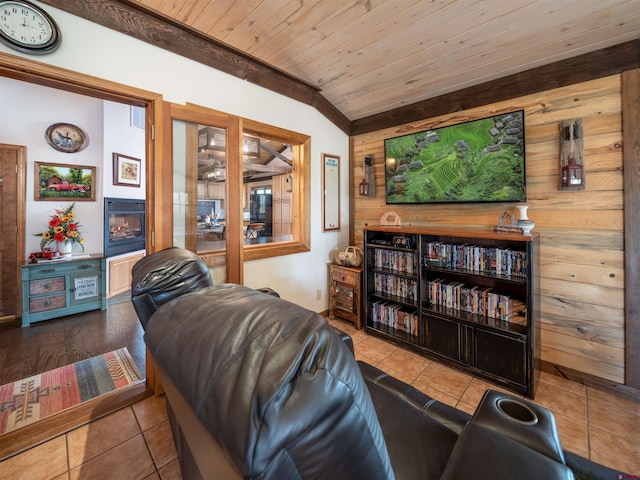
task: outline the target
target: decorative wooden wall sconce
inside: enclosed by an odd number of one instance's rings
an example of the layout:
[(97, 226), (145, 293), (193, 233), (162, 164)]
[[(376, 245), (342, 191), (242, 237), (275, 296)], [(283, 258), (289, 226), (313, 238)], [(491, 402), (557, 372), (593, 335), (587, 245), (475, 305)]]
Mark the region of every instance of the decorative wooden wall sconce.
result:
[(561, 157), (560, 161), (561, 167), (560, 190), (584, 190), (586, 183), (584, 167), (583, 134), (582, 123), (582, 119), (575, 119), (562, 122), (561, 127)]
[(366, 196), (375, 197), (375, 173), (373, 163), (373, 155), (370, 154), (365, 156), (363, 166), (364, 177), (362, 181), (359, 185), (359, 194), (362, 196)]

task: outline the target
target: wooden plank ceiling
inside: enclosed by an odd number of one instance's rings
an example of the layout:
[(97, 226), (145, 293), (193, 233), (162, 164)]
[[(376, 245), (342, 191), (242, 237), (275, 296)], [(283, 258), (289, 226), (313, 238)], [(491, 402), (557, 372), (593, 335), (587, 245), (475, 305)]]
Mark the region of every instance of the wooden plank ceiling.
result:
[(376, 114), (540, 66), (640, 38), (640, 0), (312, 0), (262, 0), (244, 1), (222, 0), (137, 0), (123, 3), (137, 4), (196, 30), (319, 88), (322, 95), (351, 121)]

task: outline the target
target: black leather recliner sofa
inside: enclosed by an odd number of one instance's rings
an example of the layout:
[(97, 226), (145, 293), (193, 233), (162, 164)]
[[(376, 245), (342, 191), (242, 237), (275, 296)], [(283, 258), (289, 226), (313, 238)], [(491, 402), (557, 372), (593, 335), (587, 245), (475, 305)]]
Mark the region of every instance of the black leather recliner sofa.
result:
[(175, 247), (144, 257), (132, 270), (132, 300), (145, 331), (145, 340), (154, 366), (166, 392), (169, 415), (184, 479), (235, 478), (276, 479), (493, 479), (617, 479), (621, 473), (562, 450), (551, 412), (530, 402), (489, 389), (473, 416), (441, 403), (364, 362), (356, 362), (350, 337), (329, 325), (324, 317), (280, 298), (271, 289), (255, 290), (232, 284), (214, 286), (205, 264), (193, 253)]

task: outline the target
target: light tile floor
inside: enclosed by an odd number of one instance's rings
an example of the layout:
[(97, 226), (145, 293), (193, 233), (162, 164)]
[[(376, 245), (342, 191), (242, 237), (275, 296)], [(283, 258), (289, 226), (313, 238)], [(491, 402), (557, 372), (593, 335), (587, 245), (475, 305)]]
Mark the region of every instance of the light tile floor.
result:
[[(640, 403), (632, 401), (546, 373), (541, 372), (534, 402), (547, 408), (554, 414), (561, 442), (565, 449), (631, 475), (640, 476)], [(337, 320), (330, 322), (353, 337), (356, 359), (369, 363), (415, 387), (431, 397), (472, 415), (487, 388), (506, 390), (480, 379), (438, 363), (355, 329), (348, 323)]]
[(15, 480), (21, 479), (38, 480), (53, 479), (57, 480), (110, 479), (116, 480), (150, 479), (165, 480), (182, 479), (168, 419), (164, 396), (150, 397), (33, 448), (0, 463), (0, 480)]
[[(129, 480), (140, 479), (181, 479), (163, 396), (151, 397), (6, 460), (0, 463), (0, 479), (58, 480), (105, 479)], [(564, 448), (616, 469), (640, 476), (640, 404), (542, 372), (535, 402), (548, 408), (554, 413)], [(331, 322), (353, 337), (357, 357), (412, 385), (431, 397), (472, 414), (487, 388), (499, 388), (485, 381), (447, 367), (354, 329), (350, 324), (337, 320)]]

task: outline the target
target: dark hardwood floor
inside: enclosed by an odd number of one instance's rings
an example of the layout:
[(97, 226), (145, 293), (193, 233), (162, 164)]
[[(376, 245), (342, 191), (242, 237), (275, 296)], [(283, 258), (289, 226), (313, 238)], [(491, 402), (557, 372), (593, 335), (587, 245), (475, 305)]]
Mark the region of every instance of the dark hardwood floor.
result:
[(145, 376), (145, 348), (143, 340), (143, 332), (130, 299), (130, 293), (126, 292), (108, 299), (106, 312), (99, 310), (36, 323), (22, 329), (20, 320), (0, 324), (0, 385), (4, 384), (102, 354), (123, 347), (127, 347), (141, 374)]

